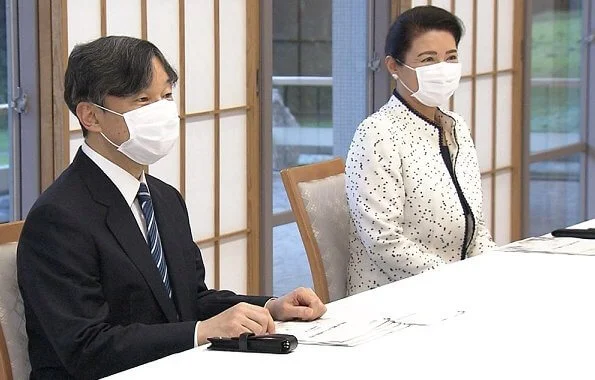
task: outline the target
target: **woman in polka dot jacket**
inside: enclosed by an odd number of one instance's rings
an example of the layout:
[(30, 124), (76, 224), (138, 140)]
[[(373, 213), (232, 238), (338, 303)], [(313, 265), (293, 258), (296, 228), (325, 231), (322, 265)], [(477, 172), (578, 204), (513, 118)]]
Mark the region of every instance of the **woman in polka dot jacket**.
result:
[(448, 11), (432, 6), (421, 6), (404, 12), (391, 27), (386, 40), (386, 66), (397, 82), (393, 95), (381, 109), (364, 120), (356, 130), (346, 161), (346, 189), (351, 216), (350, 255), (348, 282), (348, 292), (352, 294), (415, 275), (438, 266), (482, 253), (494, 246), (482, 216), (482, 198), (480, 174), (476, 151), (467, 125), (460, 116), (443, 108), (458, 86), (461, 72), (457, 49), (463, 30), (462, 22)]

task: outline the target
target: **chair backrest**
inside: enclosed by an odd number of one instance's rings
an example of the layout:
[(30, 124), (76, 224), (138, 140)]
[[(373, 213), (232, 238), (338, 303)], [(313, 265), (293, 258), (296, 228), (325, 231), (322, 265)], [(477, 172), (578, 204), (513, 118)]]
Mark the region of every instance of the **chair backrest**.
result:
[(346, 297), (347, 265), (349, 257), (349, 223), (350, 219), (345, 190), (345, 167), (341, 158), (303, 166), (285, 169), (280, 172), (300, 233), (307, 255), (313, 279), (314, 290), (324, 303)]
[(30, 367), (28, 352), (23, 303), (17, 283), (16, 270), (16, 258), (17, 244), (22, 228), (23, 222), (13, 222), (15, 223), (0, 224), (0, 379), (25, 379), (29, 377)]

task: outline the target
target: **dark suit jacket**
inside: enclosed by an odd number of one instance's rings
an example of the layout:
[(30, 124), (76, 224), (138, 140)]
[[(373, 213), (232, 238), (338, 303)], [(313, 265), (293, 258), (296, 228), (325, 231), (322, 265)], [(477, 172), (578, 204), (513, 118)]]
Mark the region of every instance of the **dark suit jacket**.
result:
[(33, 379), (94, 378), (105, 376), (193, 347), (195, 323), (213, 316), (241, 301), (263, 305), (268, 297), (236, 296), (233, 292), (208, 290), (204, 283), (205, 271), (200, 252), (192, 238), (185, 204), (181, 196), (174, 188), (151, 176), (147, 177), (173, 292), (173, 300), (168, 297), (146, 242), (130, 209), (120, 192), (103, 171), (79, 150), (73, 162), (55, 182), (40, 196), (27, 217), (18, 246), (18, 279), (24, 302)]

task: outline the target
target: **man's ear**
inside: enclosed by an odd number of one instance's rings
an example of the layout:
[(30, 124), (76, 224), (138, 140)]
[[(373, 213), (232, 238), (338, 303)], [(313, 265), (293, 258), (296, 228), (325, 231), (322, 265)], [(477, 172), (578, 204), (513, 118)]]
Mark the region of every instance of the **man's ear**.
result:
[(80, 123), (87, 131), (94, 132), (101, 132), (101, 128), (97, 115), (98, 110), (96, 106), (91, 103), (87, 102), (81, 102), (77, 104), (76, 111), (76, 115)]

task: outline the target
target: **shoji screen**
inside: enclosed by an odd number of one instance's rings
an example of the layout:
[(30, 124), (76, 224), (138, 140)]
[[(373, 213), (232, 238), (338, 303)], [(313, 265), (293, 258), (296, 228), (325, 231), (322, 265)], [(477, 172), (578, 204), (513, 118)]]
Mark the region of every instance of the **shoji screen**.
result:
[(520, 236), (520, 190), (520, 176), (521, 163), (520, 159), (521, 107), (519, 94), (522, 77), (518, 54), (521, 50), (518, 34), (522, 34), (521, 26), (515, 20), (523, 10), (521, 2), (510, 0), (456, 0), (426, 1), (413, 0), (411, 6), (434, 5), (451, 11), (464, 22), (465, 32), (459, 46), (459, 57), (463, 67), (463, 73), (460, 86), (451, 102), (451, 108), (465, 118), (471, 130), (477, 150), (482, 178), (484, 217), (497, 243), (502, 245)]
[[(158, 177), (180, 190), (187, 203), (193, 235), (201, 248), (207, 272), (207, 284), (211, 287), (229, 289), (244, 293), (258, 292), (258, 171), (258, 106), (256, 86), (256, 70), (258, 63), (258, 49), (247, 41), (258, 41), (258, 0), (63, 0), (62, 7), (67, 26), (63, 37), (69, 53), (77, 43), (86, 42), (104, 35), (125, 35), (148, 39), (158, 47), (181, 76), (174, 93), (178, 105), (181, 121), (180, 139), (173, 152), (161, 161), (149, 167), (149, 173)], [(71, 160), (82, 141), (82, 134), (76, 119), (71, 115), (69, 121)]]

